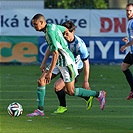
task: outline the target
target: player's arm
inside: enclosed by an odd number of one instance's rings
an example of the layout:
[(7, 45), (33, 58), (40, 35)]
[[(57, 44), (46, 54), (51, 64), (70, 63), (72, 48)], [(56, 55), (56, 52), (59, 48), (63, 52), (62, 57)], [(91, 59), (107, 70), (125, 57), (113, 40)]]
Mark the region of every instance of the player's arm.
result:
[(59, 53), (58, 52), (57, 41), (54, 33), (53, 32), (52, 30), (51, 32), (50, 32), (46, 35), (49, 35), (47, 37), (47, 41), (49, 45), (49, 52), (53, 53), (52, 54), (52, 59), (50, 65), (50, 67), (45, 77), (46, 78), (46, 82), (49, 83), (51, 79), (52, 75), (52, 72), (56, 65), (58, 59)]
[(56, 63), (58, 59), (59, 54), (57, 50), (56, 50), (52, 52), (52, 59), (50, 67), (47, 73), (45, 79), (46, 77), (46, 82), (49, 83), (50, 83), (51, 78), (52, 76), (52, 72), (56, 65)]
[(59, 54), (57, 50), (56, 50), (52, 52), (52, 59), (49, 71), (51, 74), (56, 65), (58, 58)]
[(42, 62), (40, 66), (40, 68), (42, 71), (43, 72), (44, 71), (46, 66), (46, 62), (49, 57), (51, 53), (49, 47), (48, 47), (45, 52), (45, 55)]
[(84, 80), (82, 86), (87, 89), (89, 89), (89, 81), (88, 83), (90, 71), (90, 66), (88, 58), (87, 58), (83, 60), (82, 59), (83, 63), (84, 76)]
[(79, 48), (80, 56), (81, 59), (83, 63), (84, 76), (84, 80), (82, 86), (83, 87), (87, 89), (90, 89), (88, 80), (89, 80), (90, 69), (90, 65), (88, 57), (89, 57), (89, 54), (86, 46), (85, 43), (82, 43)]
[(90, 69), (89, 60), (87, 59), (83, 61), (84, 71), (84, 82), (88, 82), (89, 76), (89, 71)]
[(133, 40), (130, 41), (126, 44), (124, 45), (120, 48), (121, 52), (124, 52), (127, 48), (128, 47), (132, 45), (133, 45)]
[(128, 38), (127, 37), (123, 37), (125, 38), (122, 38), (122, 41), (126, 43), (128, 42)]

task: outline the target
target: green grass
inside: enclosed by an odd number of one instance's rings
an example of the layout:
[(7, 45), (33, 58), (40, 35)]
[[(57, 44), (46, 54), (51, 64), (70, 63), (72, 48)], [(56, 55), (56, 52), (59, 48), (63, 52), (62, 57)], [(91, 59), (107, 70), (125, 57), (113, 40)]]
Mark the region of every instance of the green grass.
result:
[[(127, 102), (126, 98), (130, 91), (130, 89), (126, 81), (124, 76), (121, 71), (119, 65), (92, 65), (91, 67), (90, 80), (89, 80), (92, 91), (93, 90), (99, 91), (104, 89), (107, 93), (106, 100), (106, 106), (105, 110), (101, 111), (97, 99), (94, 99), (93, 106), (89, 111), (86, 111), (85, 106), (85, 101), (82, 99), (77, 97), (67, 96), (67, 102), (68, 110), (66, 113), (58, 115), (54, 115), (53, 111), (57, 109), (58, 101), (53, 89), (53, 85), (58, 77), (51, 82), (47, 87), (45, 102), (45, 117), (27, 117), (26, 114), (31, 113), (37, 106), (36, 98), (36, 94), (37, 80), (41, 73), (39, 66), (13, 66), (0, 66), (1, 70), (0, 71), (0, 80), (1, 84), (0, 89), (0, 133), (61, 133), (133, 133), (133, 100)], [(7, 112), (7, 107), (10, 103), (15, 101), (21, 103), (24, 109), (23, 114), (19, 117), (10, 117)], [(79, 81), (75, 86), (81, 86), (83, 77), (83, 74), (79, 77)]]

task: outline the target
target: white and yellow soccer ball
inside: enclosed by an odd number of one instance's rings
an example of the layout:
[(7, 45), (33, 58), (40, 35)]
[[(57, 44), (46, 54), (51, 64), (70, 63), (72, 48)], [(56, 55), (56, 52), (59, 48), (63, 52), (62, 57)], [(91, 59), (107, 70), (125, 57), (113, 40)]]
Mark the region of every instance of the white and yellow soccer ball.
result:
[(14, 102), (10, 104), (9, 105), (7, 109), (9, 115), (15, 117), (20, 117), (18, 116), (22, 115), (23, 111), (23, 109), (22, 105), (17, 102)]

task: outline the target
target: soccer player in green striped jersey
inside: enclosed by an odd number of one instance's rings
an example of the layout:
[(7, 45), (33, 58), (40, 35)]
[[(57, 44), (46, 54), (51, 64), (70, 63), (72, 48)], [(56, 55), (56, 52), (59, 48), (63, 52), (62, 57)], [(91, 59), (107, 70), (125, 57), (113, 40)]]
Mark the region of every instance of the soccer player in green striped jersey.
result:
[[(41, 65), (45, 65), (42, 63), (45, 63), (51, 53), (52, 53), (52, 60), (48, 71), (44, 71), (38, 80), (37, 94), (38, 100), (38, 109), (36, 109), (33, 113), (26, 115), (29, 116), (44, 116), (44, 101), (45, 95), (46, 85), (50, 83), (52, 77), (52, 73), (55, 67), (57, 66), (61, 74), (62, 74), (63, 80), (65, 84), (65, 90), (68, 94), (72, 96), (85, 97), (92, 97), (97, 95), (97, 91), (87, 90), (83, 88), (75, 88), (74, 84), (75, 82), (75, 78), (78, 74), (77, 68), (75, 64), (75, 60), (73, 55), (71, 51), (69, 50), (68, 45), (62, 33), (66, 31), (68, 31), (68, 29), (62, 26), (53, 24), (47, 24), (45, 17), (41, 14), (36, 14), (32, 19), (32, 23), (36, 31), (39, 31), (44, 32), (45, 36), (45, 38), (48, 44), (48, 48)], [(104, 109), (105, 105), (105, 98), (106, 92), (102, 91), (104, 93), (100, 93), (99, 96), (100, 105), (102, 110)]]

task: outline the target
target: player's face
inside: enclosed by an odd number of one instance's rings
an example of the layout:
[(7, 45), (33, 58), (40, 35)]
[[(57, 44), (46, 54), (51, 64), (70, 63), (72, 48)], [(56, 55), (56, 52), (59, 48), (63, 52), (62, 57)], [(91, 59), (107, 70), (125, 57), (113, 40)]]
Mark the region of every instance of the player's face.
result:
[(66, 40), (70, 42), (73, 41), (74, 37), (74, 32), (73, 32), (68, 31), (64, 32), (64, 37)]
[(127, 6), (126, 9), (126, 14), (128, 19), (129, 19), (133, 18), (133, 6), (131, 5), (129, 6)]
[(32, 24), (35, 30), (37, 31), (41, 31), (42, 27), (42, 21), (36, 20), (32, 20)]

